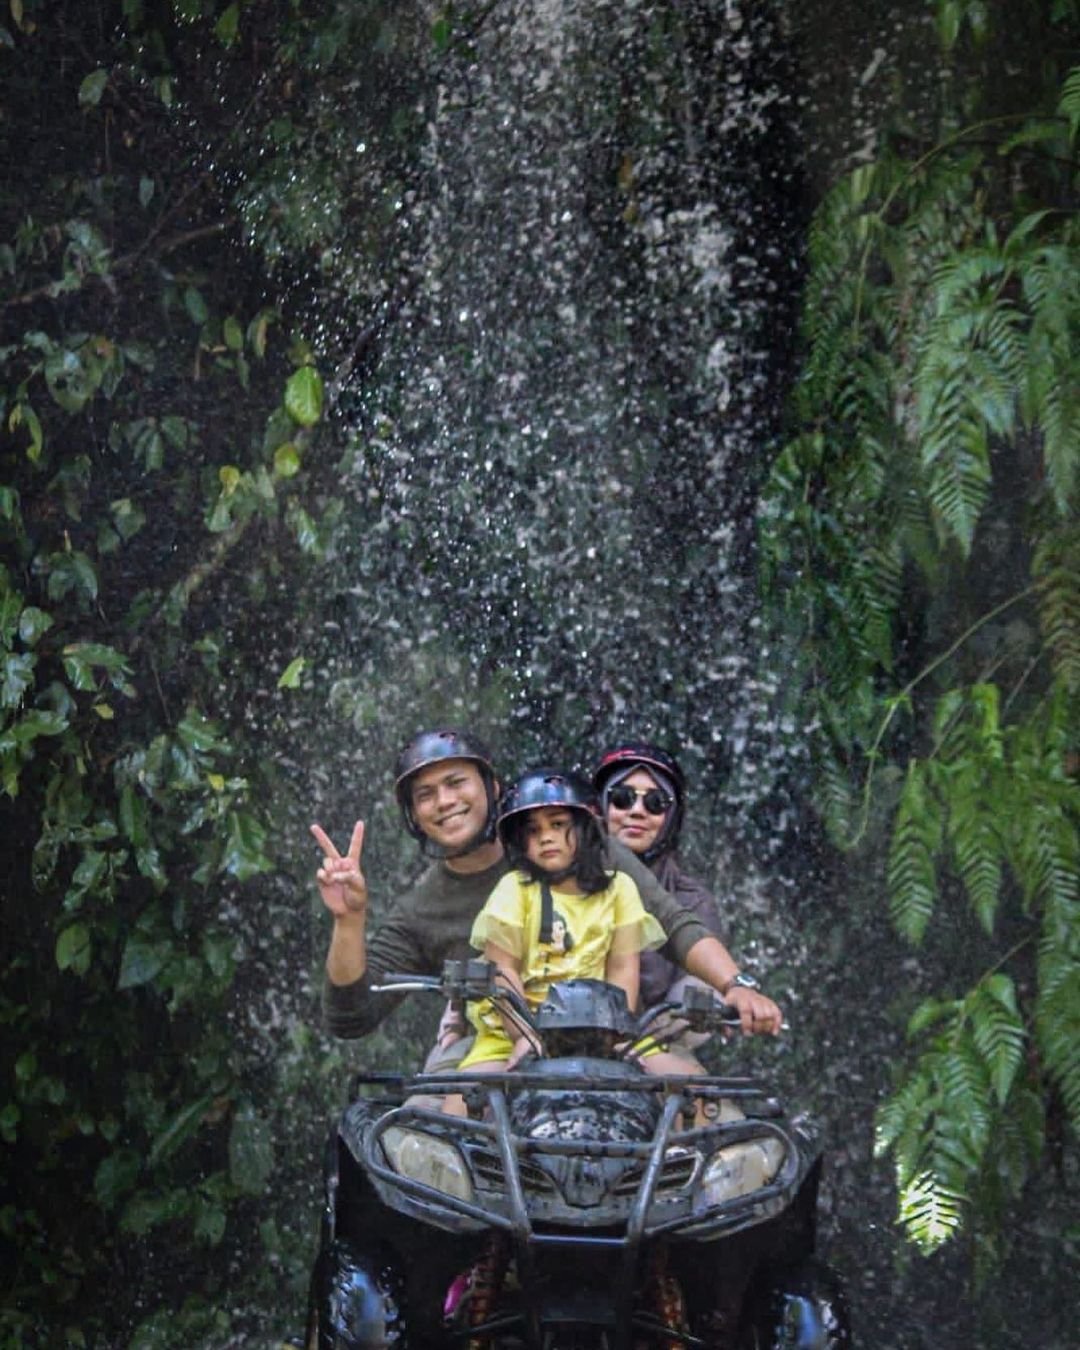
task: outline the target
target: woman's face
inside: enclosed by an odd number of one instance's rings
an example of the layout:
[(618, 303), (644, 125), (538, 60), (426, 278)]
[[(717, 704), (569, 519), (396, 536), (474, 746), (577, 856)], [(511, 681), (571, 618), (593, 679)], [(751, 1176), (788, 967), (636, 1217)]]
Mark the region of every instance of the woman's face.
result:
[(523, 843), (525, 855), (532, 863), (547, 872), (557, 872), (570, 867), (576, 855), (577, 841), (573, 826), (572, 812), (562, 807), (537, 807), (527, 813), (523, 831)]
[(648, 770), (637, 768), (617, 785), (634, 791), (633, 803), (622, 810), (609, 801), (606, 817), (610, 835), (620, 840), (635, 853), (643, 854), (655, 843), (665, 822), (667, 810), (655, 815), (647, 811), (643, 802), (644, 793), (660, 787)]

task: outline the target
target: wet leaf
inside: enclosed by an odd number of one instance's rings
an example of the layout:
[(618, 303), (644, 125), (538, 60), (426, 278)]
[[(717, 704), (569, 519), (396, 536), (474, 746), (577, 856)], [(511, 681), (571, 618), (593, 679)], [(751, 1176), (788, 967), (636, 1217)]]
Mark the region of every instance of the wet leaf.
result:
[(27, 690), (34, 684), (34, 670), (37, 658), (31, 653), (8, 653), (3, 656), (2, 677), (0, 681), (0, 707), (14, 708), (20, 705)]
[(256, 819), (247, 812), (233, 811), (228, 814), (228, 835), (220, 868), (242, 881), (269, 870), (272, 865), (264, 851), (266, 832)]
[(85, 974), (90, 966), (92, 951), (90, 933), (85, 924), (77, 923), (63, 930), (57, 941), (55, 955), (57, 967), (62, 970), (70, 969), (77, 974)]
[(230, 315), (225, 320), (223, 326), (223, 335), (226, 346), (234, 352), (242, 351), (244, 340), (243, 331), (240, 324), (236, 318)]
[(19, 635), (22, 641), (28, 646), (34, 646), (43, 633), (53, 626), (54, 621), (51, 614), (33, 606), (28, 606), (22, 610), (19, 619)]
[(301, 426), (308, 427), (315, 425), (321, 416), (323, 403), (323, 382), (317, 370), (311, 366), (303, 366), (292, 374), (286, 385), (284, 400), (285, 408), (294, 421)]
[(206, 303), (200, 291), (191, 285), (184, 290), (183, 301), (186, 311), (194, 323), (201, 326), (206, 323), (209, 313)]
[(301, 676), (306, 664), (304, 656), (298, 656), (291, 661), (282, 673), (278, 680), (277, 685), (278, 689), (291, 689), (299, 687)]
[(298, 473), (301, 466), (299, 454), (295, 445), (291, 441), (278, 446), (274, 453), (273, 464), (275, 476), (279, 478), (289, 478)]
[(189, 1103), (176, 1113), (155, 1137), (148, 1158), (149, 1166), (153, 1167), (171, 1156), (197, 1131), (213, 1105), (215, 1095), (208, 1093)]
[(100, 101), (109, 78), (109, 71), (99, 68), (84, 77), (80, 84), (78, 94), (78, 101), (80, 106), (96, 106)]
[(235, 43), (238, 33), (240, 12), (238, 3), (234, 0), (221, 14), (215, 26), (215, 35), (224, 47), (229, 48)]
[(150, 982), (159, 974), (171, 954), (171, 948), (169, 944), (151, 940), (141, 934), (134, 934), (126, 941), (121, 960), (121, 968), (117, 984), (118, 991), (140, 987)]
[(94, 1191), (100, 1205), (107, 1210), (114, 1208), (122, 1197), (132, 1189), (141, 1169), (141, 1161), (138, 1154), (129, 1149), (119, 1149), (107, 1156), (98, 1166), (94, 1180)]

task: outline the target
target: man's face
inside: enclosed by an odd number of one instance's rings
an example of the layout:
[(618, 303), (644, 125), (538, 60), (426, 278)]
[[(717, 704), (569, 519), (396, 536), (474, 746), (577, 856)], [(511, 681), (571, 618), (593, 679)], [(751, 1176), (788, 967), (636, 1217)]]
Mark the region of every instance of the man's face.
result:
[(638, 768), (619, 783), (634, 791), (633, 803), (625, 809), (619, 809), (609, 802), (606, 817), (610, 835), (620, 840), (635, 853), (642, 854), (654, 844), (665, 822), (666, 812), (652, 814), (647, 811), (643, 803), (643, 793), (659, 786), (651, 775), (644, 769)]
[(417, 772), (410, 780), (411, 803), (414, 817), (421, 830), (439, 847), (450, 852), (461, 847), (480, 834), (487, 820), (488, 802), (484, 781), (476, 764), (472, 760), (448, 759), (427, 766)]

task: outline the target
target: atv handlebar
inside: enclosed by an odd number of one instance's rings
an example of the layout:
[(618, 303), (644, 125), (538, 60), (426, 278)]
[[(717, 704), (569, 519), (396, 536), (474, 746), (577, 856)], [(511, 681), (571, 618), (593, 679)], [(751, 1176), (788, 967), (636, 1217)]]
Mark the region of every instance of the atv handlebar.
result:
[[(387, 975), (380, 984), (371, 986), (373, 993), (423, 991), (441, 994), (454, 1008), (463, 1011), (466, 1003), (489, 1000), (512, 1021), (533, 1036), (541, 1036), (536, 1012), (519, 992), (498, 979), (498, 967), (493, 963), (479, 958), (446, 960), (441, 976)], [(739, 1025), (740, 1017), (738, 1009), (720, 999), (709, 988), (686, 987), (682, 1001), (666, 1001), (648, 1009), (639, 1016), (629, 1015), (625, 1030), (632, 1047), (647, 1036), (651, 1028), (666, 1014), (670, 1014), (695, 1032), (706, 1033)]]

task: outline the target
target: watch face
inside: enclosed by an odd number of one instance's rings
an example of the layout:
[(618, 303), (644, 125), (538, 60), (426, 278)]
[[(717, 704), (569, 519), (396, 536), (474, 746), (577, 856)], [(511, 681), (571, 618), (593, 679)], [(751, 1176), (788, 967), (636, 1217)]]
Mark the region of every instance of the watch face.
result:
[(740, 972), (733, 978), (729, 987), (741, 987), (756, 990), (760, 990), (760, 984), (754, 977)]

